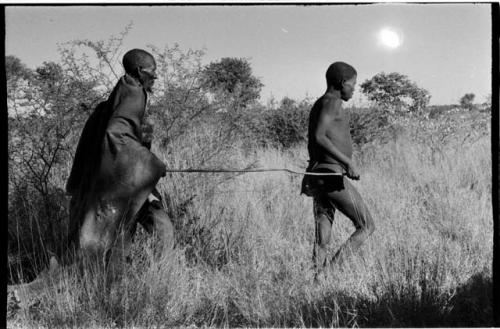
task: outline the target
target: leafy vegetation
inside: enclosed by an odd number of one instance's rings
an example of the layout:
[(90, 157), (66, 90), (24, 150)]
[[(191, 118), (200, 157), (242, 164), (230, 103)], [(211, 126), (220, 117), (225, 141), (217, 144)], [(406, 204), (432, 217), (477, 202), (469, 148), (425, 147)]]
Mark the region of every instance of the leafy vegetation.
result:
[(203, 86), (213, 94), (215, 98), (220, 99), (226, 104), (225, 110), (235, 110), (241, 108), (246, 108), (257, 100), (260, 96), (260, 92), (263, 85), (257, 77), (253, 76), (250, 63), (246, 59), (234, 58), (222, 58), (220, 61), (211, 63), (205, 67), (202, 73)]
[(460, 100), (460, 106), (464, 108), (470, 109), (473, 107), (473, 103), (475, 96), (473, 93), (466, 93)]
[(366, 94), (369, 100), (373, 101), (380, 107), (397, 113), (410, 111), (412, 112), (424, 109), (429, 102), (431, 96), (428, 91), (418, 86), (406, 76), (396, 72), (388, 73), (380, 72), (370, 79), (365, 81), (360, 85), (362, 92)]

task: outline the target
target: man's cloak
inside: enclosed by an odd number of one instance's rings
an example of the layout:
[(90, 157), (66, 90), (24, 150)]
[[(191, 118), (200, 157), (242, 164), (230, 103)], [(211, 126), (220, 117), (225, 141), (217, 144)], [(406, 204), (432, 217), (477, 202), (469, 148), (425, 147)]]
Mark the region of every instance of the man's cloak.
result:
[(147, 94), (141, 84), (130, 76), (126, 75), (119, 80), (107, 101), (99, 104), (87, 121), (82, 132), (75, 155), (72, 169), (65, 189), (72, 197), (70, 208), (70, 239), (75, 239), (78, 232), (80, 247), (108, 248), (114, 239), (116, 232), (120, 225), (129, 225), (161, 177), (165, 175), (165, 165), (146, 147), (142, 145), (141, 126), (146, 106)]

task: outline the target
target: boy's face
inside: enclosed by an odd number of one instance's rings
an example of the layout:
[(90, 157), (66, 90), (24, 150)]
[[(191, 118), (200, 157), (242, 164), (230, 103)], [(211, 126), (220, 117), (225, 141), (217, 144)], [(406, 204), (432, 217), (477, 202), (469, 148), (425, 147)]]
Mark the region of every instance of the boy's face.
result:
[(351, 79), (344, 81), (342, 85), (341, 96), (341, 98), (345, 101), (347, 101), (352, 98), (355, 88), (357, 76), (355, 74)]

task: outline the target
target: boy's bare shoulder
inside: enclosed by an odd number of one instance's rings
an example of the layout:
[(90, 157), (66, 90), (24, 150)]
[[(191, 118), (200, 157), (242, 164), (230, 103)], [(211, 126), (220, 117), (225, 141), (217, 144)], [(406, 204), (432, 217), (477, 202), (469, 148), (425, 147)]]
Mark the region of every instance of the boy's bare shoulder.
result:
[(326, 94), (322, 99), (322, 111), (324, 111), (329, 114), (338, 114), (342, 107), (342, 101), (340, 98), (336, 97)]

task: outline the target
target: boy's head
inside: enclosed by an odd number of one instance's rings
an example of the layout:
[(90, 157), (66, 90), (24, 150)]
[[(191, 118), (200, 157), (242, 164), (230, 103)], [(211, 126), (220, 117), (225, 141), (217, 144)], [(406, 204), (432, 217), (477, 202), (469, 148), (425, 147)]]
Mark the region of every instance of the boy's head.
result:
[(144, 50), (140, 49), (132, 49), (125, 54), (123, 58), (123, 65), (126, 72), (130, 75), (138, 79), (143, 86), (147, 91), (151, 92), (154, 81), (157, 78), (156, 73), (156, 64), (153, 56), (148, 52)]
[(337, 90), (341, 91), (341, 98), (345, 101), (349, 100), (353, 94), (356, 82), (357, 74), (356, 70), (350, 65), (346, 63), (342, 62), (335, 62), (328, 67), (326, 74), (327, 86), (332, 87)]

